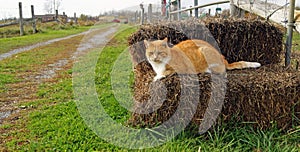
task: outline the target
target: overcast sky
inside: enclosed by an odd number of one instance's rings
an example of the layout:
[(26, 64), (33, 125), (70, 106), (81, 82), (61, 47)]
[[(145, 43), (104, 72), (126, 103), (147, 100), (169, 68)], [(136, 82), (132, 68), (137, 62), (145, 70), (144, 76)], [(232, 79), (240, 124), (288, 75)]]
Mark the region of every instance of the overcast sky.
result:
[[(60, 12), (66, 12), (67, 16), (68, 15), (72, 17), (75, 11), (78, 15), (82, 14), (91, 15), (98, 15), (102, 12), (113, 10), (118, 10), (122, 9), (143, 3), (145, 5), (147, 5), (151, 3), (154, 4), (160, 4), (160, 0), (61, 0), (61, 8)], [(27, 18), (31, 16), (30, 7), (32, 5), (34, 5), (35, 9), (35, 14), (45, 14), (46, 12), (44, 9), (44, 4), (48, 1), (46, 0), (0, 0), (0, 19), (4, 18), (17, 17), (18, 17), (18, 2), (22, 2), (23, 8), (24, 17)], [(193, 4), (194, 0), (182, 0), (182, 6), (189, 6)], [(216, 1), (214, 0), (205, 0), (204, 2), (206, 3), (212, 1)], [(200, 3), (201, 0), (199, 0)]]
[[(113, 10), (118, 10), (122, 9), (143, 3), (144, 5), (148, 5), (149, 3), (156, 4), (160, 4), (160, 0), (61, 0), (61, 8), (60, 13), (65, 11), (67, 15), (72, 16), (76, 12), (79, 16), (80, 14), (93, 15), (98, 15), (102, 12)], [(35, 14), (45, 14), (44, 5), (47, 0), (0, 0), (0, 19), (5, 18), (18, 17), (18, 2), (23, 2), (23, 12), (25, 18), (31, 17), (30, 5), (35, 5)], [(182, 0), (182, 7), (186, 6), (188, 7), (193, 4), (194, 0)], [(218, 0), (199, 0), (199, 3), (206, 3)], [(269, 0), (274, 1), (277, 3), (283, 2), (283, 3), (287, 0)], [(217, 7), (229, 7), (229, 4), (224, 4)], [(218, 6), (213, 6), (216, 7)]]

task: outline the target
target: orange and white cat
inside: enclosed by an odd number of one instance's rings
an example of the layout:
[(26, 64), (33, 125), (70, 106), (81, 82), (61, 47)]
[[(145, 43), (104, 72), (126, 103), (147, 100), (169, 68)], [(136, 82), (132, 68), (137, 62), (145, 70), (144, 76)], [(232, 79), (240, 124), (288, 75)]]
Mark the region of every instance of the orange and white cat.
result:
[(183, 41), (172, 47), (168, 47), (168, 39), (166, 38), (163, 40), (159, 40), (151, 41), (143, 40), (146, 48), (146, 57), (156, 74), (154, 81), (158, 80), (166, 76), (174, 73), (183, 74), (187, 74), (210, 73), (216, 73), (221, 74), (226, 72), (226, 69), (230, 70), (234, 69), (253, 68), (257, 68), (261, 66), (261, 64), (257, 62), (248, 62), (242, 61), (236, 62), (229, 64), (225, 58), (213, 46), (206, 42), (202, 40), (189, 40)]

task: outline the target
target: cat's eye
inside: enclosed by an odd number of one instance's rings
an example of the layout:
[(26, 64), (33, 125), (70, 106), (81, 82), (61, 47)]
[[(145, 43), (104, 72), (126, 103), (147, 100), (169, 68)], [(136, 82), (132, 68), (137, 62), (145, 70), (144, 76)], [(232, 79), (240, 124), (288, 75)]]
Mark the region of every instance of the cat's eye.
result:
[(164, 52), (158, 52), (158, 55), (165, 56), (167, 54)]

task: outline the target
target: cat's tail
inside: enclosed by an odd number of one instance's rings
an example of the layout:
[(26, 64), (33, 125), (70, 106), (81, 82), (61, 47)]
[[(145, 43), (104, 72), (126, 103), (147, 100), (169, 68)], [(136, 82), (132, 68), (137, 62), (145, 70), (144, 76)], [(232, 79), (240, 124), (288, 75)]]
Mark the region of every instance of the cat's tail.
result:
[(244, 61), (234, 62), (229, 64), (225, 59), (224, 61), (225, 65), (227, 70), (239, 69), (252, 68), (257, 68), (261, 66), (261, 64), (257, 62), (248, 62)]

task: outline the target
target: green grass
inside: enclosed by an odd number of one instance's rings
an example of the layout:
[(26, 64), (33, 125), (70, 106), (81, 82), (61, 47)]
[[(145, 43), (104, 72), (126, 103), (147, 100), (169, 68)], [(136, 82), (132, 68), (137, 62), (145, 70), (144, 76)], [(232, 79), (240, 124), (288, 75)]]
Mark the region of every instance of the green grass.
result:
[(6, 84), (10, 83), (17, 82), (17, 79), (11, 74), (4, 74), (0, 73), (0, 93), (1, 93), (5, 92), (7, 88), (6, 85)]
[[(99, 137), (87, 126), (79, 113), (76, 105), (74, 101), (74, 95), (71, 75), (72, 71), (70, 70), (63, 73), (57, 83), (49, 83), (41, 85), (37, 94), (42, 99), (25, 104), (27, 105), (34, 105), (35, 109), (29, 115), (25, 114), (23, 119), (18, 120), (15, 125), (8, 125), (0, 126), (0, 128), (10, 129), (14, 128), (7, 137), (13, 137), (13, 140), (4, 145), (11, 151), (17, 150), (24, 151), (151, 151), (155, 152), (166, 151), (181, 151), (194, 152), (198, 150), (212, 152), (210, 151), (225, 152), (238, 151), (242, 152), (247, 151), (257, 151), (282, 152), (280, 151), (297, 152), (300, 150), (300, 145), (299, 141), (300, 135), (300, 128), (296, 128), (288, 132), (283, 132), (275, 128), (266, 131), (256, 130), (249, 126), (239, 124), (233, 121), (231, 123), (216, 127), (206, 134), (199, 136), (187, 130), (183, 132), (169, 142), (155, 148), (140, 150), (133, 150), (120, 148), (103, 140)], [(125, 30), (117, 35), (114, 40), (118, 45), (107, 46), (101, 53), (97, 62), (95, 80), (99, 99), (108, 114), (115, 120), (120, 123), (124, 123), (130, 116), (130, 112), (120, 106), (113, 95), (111, 83), (111, 72), (115, 62), (126, 47), (126, 37), (135, 30), (134, 28)], [(96, 50), (91, 52), (90, 57), (96, 54)], [(29, 54), (26, 58), (31, 59)], [(21, 128), (25, 127), (25, 131)], [(9, 67), (4, 68), (9, 69)]]
[[(119, 105), (119, 103), (115, 98), (113, 90), (111, 84), (111, 73), (113, 69), (115, 62), (123, 51), (125, 51), (127, 55), (129, 54), (127, 48), (127, 40), (128, 34), (134, 32), (135, 29), (130, 29), (123, 32), (122, 32), (115, 36), (114, 41), (116, 41), (115, 44), (120, 44), (116, 47), (117, 46), (106, 46), (104, 50), (100, 54), (96, 68), (95, 81), (100, 102), (101, 102), (102, 106), (104, 106), (107, 113), (114, 119), (119, 122), (124, 122), (129, 118), (129, 114), (127, 110)], [(128, 62), (124, 61), (124, 62), (117, 65), (118, 67), (126, 65)], [(127, 60), (129, 58), (129, 57), (130, 56), (127, 56)], [(131, 69), (131, 67), (133, 66), (129, 65)]]
[[(7, 88), (6, 85), (10, 83), (21, 81), (16, 75), (21, 72), (30, 71), (35, 72), (32, 71), (32, 67), (41, 65), (45, 64), (45, 60), (50, 58), (60, 53), (61, 50), (65, 49), (63, 45), (63, 47), (46, 47), (42, 49), (34, 49), (33, 51), (29, 51), (25, 53), (21, 53), (13, 56), (13, 57), (0, 61), (0, 93), (5, 92)], [(89, 30), (91, 27), (85, 26), (87, 27), (79, 27), (75, 29), (65, 30), (49, 30), (43, 33), (39, 33), (34, 35), (29, 35), (20, 37), (8, 38), (0, 39), (0, 54), (19, 47), (29, 45), (59, 37), (63, 37), (74, 34)], [(91, 28), (104, 28), (109, 26), (112, 24), (100, 24)]]
[[(105, 142), (97, 136), (87, 127), (77, 111), (76, 105), (73, 101), (73, 96), (72, 79), (67, 75), (71, 75), (71, 71), (64, 73), (66, 79), (61, 79), (59, 83), (55, 84), (45, 84), (41, 85), (37, 94), (41, 98), (40, 100), (28, 103), (25, 106), (33, 105), (38, 109), (31, 113), (27, 119), (26, 128), (31, 132), (23, 134), (19, 132), (15, 132), (17, 137), (6, 145), (11, 148), (8, 149), (31, 150), (35, 150), (39, 151), (50, 150), (66, 151), (67, 150), (74, 151), (79, 149), (84, 151), (97, 149), (99, 150), (103, 149), (110, 150), (122, 150), (106, 142)], [(58, 103), (51, 107), (51, 103)], [(12, 126), (4, 126), (8, 128)], [(31, 141), (28, 143), (28, 138)]]
[(293, 45), (292, 48), (293, 46), (293, 51), (295, 51), (300, 52), (300, 34), (296, 32), (294, 32), (293, 35), (293, 42), (292, 40)]
[[(42, 42), (56, 38), (59, 38), (64, 37), (70, 35), (77, 34), (88, 30), (92, 27), (90, 26), (76, 26), (72, 28), (65, 28), (61, 29), (61, 28), (56, 29), (52, 29), (52, 27), (44, 26), (46, 27), (41, 27), (40, 32), (36, 34), (30, 34), (23, 36), (14, 37), (8, 38), (0, 38), (0, 54), (5, 53), (13, 49), (14, 49)], [(109, 24), (101, 24), (96, 27), (106, 27), (111, 25)], [(57, 25), (53, 25), (51, 26), (57, 27)]]
[(5, 91), (6, 89), (6, 85), (10, 83), (15, 83), (13, 82), (22, 81), (17, 76), (19, 73), (29, 71), (34, 72), (32, 67), (40, 66), (43, 64), (45, 64), (45, 60), (59, 53), (59, 51), (65, 48), (59, 47), (52, 48), (47, 48), (40, 50), (29, 51), (25, 53), (18, 54), (11, 58), (6, 59), (2, 61), (0, 61), (0, 93)]

